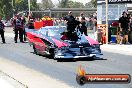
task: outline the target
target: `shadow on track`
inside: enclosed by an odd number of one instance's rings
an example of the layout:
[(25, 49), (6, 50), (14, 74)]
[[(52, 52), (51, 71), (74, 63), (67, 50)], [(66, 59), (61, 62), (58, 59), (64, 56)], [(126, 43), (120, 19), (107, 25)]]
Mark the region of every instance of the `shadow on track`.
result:
[(62, 59), (58, 59), (57, 62), (71, 62), (84, 61), (89, 61), (102, 60), (106, 60), (108, 59), (100, 58), (81, 58), (75, 59), (71, 58), (67, 59), (61, 58)]
[(70, 58), (64, 59), (66, 58), (62, 58), (58, 59), (60, 58), (56, 59), (50, 58), (50, 56), (46, 55), (37, 54), (34, 52), (30, 52), (30, 53), (38, 55), (42, 57), (44, 57), (44, 59), (50, 59), (57, 60), (57, 62), (71, 62), (84, 61), (89, 61), (102, 60), (106, 60), (108, 59), (100, 58), (91, 58), (93, 57), (89, 58)]

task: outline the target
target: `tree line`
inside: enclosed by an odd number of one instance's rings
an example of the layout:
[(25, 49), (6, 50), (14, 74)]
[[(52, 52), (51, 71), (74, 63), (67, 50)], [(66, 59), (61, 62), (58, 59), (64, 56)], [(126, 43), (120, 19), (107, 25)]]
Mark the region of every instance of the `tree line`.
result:
[[(59, 3), (56, 5), (51, 1), (53, 0), (42, 0), (42, 1), (41, 3), (37, 3), (37, 0), (30, 0), (31, 4), (30, 2), (31, 11), (38, 10), (43, 10), (52, 8), (56, 7), (57, 8), (96, 8), (97, 6), (97, 0), (92, 0), (89, 2), (87, 2), (84, 6), (84, 4), (80, 2), (76, 2), (69, 0), (58, 0)], [(15, 14), (22, 11), (28, 11), (28, 0), (0, 0), (0, 16), (4, 17), (3, 18), (7, 19), (13, 16), (13, 14)]]

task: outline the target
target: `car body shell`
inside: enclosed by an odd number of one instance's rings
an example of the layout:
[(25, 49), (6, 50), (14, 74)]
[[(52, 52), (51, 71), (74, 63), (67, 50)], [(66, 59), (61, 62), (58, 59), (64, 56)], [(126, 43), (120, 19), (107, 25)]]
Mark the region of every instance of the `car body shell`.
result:
[(24, 29), (26, 30), (27, 38), (31, 46), (32, 44), (35, 51), (36, 52), (43, 55), (49, 55), (54, 56), (52, 57), (57, 59), (66, 58), (79, 58), (96, 57), (100, 57), (102, 55), (99, 43), (88, 36), (86, 36), (83, 34), (78, 34), (79, 38), (77, 41), (63, 40), (61, 39), (62, 37), (61, 33), (65, 31), (66, 27), (64, 26), (61, 27), (57, 26), (45, 26), (47, 27), (43, 27), (38, 30), (32, 29)]

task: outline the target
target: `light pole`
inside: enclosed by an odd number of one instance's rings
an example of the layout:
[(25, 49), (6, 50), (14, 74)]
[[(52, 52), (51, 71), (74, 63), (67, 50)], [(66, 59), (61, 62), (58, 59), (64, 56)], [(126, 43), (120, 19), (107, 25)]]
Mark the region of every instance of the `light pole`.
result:
[(30, 0), (28, 0), (28, 3), (29, 13), (30, 15)]
[(106, 6), (106, 44), (108, 44), (108, 0), (105, 0)]
[(12, 4), (13, 14), (13, 18), (14, 16), (14, 11), (15, 13), (14, 4), (14, 0), (12, 0)]

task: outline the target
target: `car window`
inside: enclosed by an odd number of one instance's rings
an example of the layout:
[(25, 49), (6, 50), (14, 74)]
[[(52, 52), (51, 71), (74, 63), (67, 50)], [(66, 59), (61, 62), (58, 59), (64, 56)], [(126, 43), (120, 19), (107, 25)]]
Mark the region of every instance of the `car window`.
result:
[(52, 26), (54, 27), (45, 27), (40, 29), (39, 32), (47, 36), (56, 36), (61, 34), (61, 33), (65, 31), (66, 27), (56, 27)]
[(43, 28), (41, 28), (38, 32), (42, 34), (46, 35), (46, 32), (47, 30)]
[(53, 30), (49, 29), (48, 32), (48, 36), (55, 36), (60, 35), (61, 31), (61, 29), (57, 29)]

